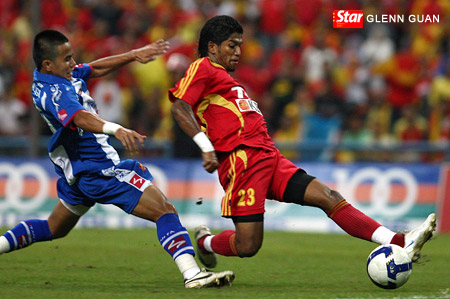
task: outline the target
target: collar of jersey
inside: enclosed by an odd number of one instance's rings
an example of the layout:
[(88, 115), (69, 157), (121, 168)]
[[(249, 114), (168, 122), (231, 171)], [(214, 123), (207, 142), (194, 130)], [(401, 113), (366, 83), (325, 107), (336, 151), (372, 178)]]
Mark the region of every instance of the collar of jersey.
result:
[(211, 64), (212, 65), (216, 67), (217, 67), (221, 68), (225, 70), (225, 68), (221, 65), (212, 61), (210, 57), (207, 57), (209, 60)]
[(41, 81), (49, 83), (55, 83), (70, 84), (70, 81), (66, 79), (61, 77), (48, 74), (46, 74), (39, 72), (36, 68), (34, 71), (34, 81)]

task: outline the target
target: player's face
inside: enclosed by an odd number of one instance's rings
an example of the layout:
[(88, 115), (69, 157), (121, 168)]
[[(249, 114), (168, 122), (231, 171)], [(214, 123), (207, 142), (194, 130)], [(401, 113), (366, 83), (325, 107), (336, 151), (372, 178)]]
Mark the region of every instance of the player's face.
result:
[(68, 80), (72, 80), (72, 72), (76, 64), (73, 58), (73, 51), (71, 47), (70, 43), (65, 43), (58, 46), (58, 56), (52, 61), (47, 65), (49, 71), (47, 72), (50, 74), (64, 78)]
[(217, 63), (221, 65), (229, 72), (233, 72), (237, 66), (241, 53), (241, 48), (243, 41), (242, 34), (237, 33), (233, 33), (228, 39), (224, 41), (219, 45), (213, 44), (215, 43), (210, 42), (209, 55), (213, 62)]

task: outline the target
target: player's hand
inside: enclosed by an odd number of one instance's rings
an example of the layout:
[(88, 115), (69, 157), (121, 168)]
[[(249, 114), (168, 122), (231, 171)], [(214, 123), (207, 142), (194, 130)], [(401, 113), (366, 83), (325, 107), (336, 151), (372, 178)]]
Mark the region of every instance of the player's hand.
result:
[(139, 147), (138, 142), (142, 148), (143, 145), (144, 147), (144, 141), (147, 137), (136, 132), (136, 131), (125, 128), (122, 127), (116, 131), (115, 136), (121, 142), (125, 149), (131, 153), (131, 154), (135, 154), (139, 153)]
[(135, 60), (141, 63), (146, 63), (155, 60), (157, 55), (165, 54), (168, 50), (170, 46), (169, 42), (164, 40), (160, 39), (144, 47), (132, 50), (133, 51), (135, 56)]
[(203, 166), (207, 172), (208, 171), (210, 173), (214, 172), (219, 166), (219, 164), (215, 151), (211, 151), (211, 152), (202, 153), (203, 162)]

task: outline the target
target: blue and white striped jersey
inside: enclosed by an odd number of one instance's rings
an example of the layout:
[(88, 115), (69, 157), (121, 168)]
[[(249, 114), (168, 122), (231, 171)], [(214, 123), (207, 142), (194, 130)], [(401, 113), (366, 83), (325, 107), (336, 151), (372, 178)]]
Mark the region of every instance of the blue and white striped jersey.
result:
[(96, 134), (84, 131), (72, 123), (73, 118), (80, 110), (84, 109), (93, 113), (97, 114), (97, 108), (94, 100), (89, 94), (86, 83), (93, 69), (87, 64), (76, 65), (72, 73), (74, 78), (70, 81), (61, 77), (41, 73), (36, 69), (33, 74), (34, 80), (32, 87), (32, 95), (35, 106), (53, 133), (48, 146), (49, 156), (55, 166), (56, 171), (60, 176), (65, 178), (69, 184), (75, 183), (78, 174), (98, 172), (118, 164), (120, 160), (117, 152), (109, 143), (109, 136), (105, 134)]

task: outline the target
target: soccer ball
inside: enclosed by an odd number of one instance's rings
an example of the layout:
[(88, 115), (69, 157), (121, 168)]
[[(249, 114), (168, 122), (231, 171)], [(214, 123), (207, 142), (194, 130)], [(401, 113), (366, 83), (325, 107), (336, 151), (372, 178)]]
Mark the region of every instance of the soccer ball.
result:
[(372, 282), (379, 287), (387, 289), (395, 289), (401, 286), (407, 282), (412, 272), (412, 263), (405, 249), (397, 245), (390, 244), (388, 245), (382, 245), (374, 249), (370, 254), (367, 261), (367, 272)]

